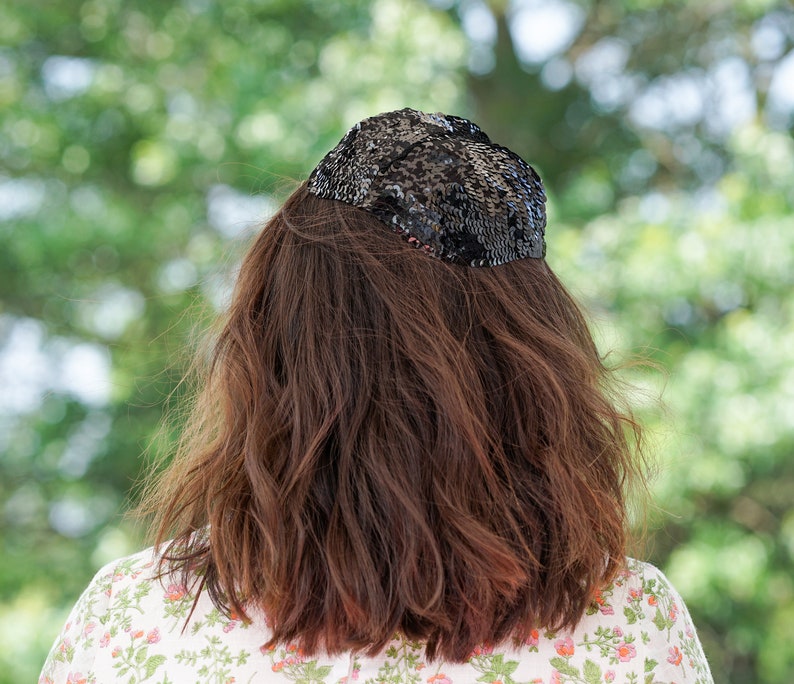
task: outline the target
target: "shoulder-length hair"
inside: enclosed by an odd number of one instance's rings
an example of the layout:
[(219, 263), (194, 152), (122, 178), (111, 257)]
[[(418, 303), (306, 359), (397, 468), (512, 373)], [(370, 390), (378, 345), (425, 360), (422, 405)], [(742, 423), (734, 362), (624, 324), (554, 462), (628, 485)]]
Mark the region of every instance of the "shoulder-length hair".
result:
[(380, 651), (395, 633), (426, 642), (427, 655), (461, 662), (479, 644), (526, 637), (532, 629), (575, 627), (600, 587), (614, 576), (624, 560), (627, 537), (624, 485), (639, 474), (634, 455), (635, 421), (616, 408), (604, 383), (608, 376), (579, 307), (543, 260), (526, 259), (491, 268), (462, 267), (433, 258), (410, 246), (370, 214), (339, 202), (314, 197), (302, 185), (265, 226), (243, 260), (232, 302), (203, 373), (203, 386), (174, 461), (149, 492), (143, 507), (156, 514), (155, 536), (166, 567), (198, 580), (221, 610), (243, 616), (264, 612), (275, 643), (295, 642), (307, 652)]

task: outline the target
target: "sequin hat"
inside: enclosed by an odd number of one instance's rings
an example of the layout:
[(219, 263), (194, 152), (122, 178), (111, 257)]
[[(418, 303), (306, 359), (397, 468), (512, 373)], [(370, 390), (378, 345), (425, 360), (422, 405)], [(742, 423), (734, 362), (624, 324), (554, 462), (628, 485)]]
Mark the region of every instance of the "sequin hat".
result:
[(493, 266), (524, 258), (543, 258), (545, 254), (546, 197), (541, 180), (533, 168), (509, 149), (493, 143), (480, 128), (467, 119), (441, 114), (430, 114), (407, 108), (367, 118), (353, 126), (336, 146), (321, 160), (308, 179), (308, 190), (316, 196), (341, 201), (368, 211), (434, 257), (474, 267)]

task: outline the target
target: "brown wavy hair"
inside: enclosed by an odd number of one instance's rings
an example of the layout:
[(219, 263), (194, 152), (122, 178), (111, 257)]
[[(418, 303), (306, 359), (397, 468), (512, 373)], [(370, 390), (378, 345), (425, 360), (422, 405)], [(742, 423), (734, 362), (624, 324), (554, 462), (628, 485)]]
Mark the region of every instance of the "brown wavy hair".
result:
[(142, 508), (155, 514), (155, 540), (163, 552), (163, 566), (196, 580), (226, 614), (265, 613), (274, 643), (297, 642), (307, 653), (355, 650), (376, 654), (397, 632), (426, 643), (428, 657), (462, 662), (478, 644), (525, 638), (533, 628), (574, 628), (597, 590), (612, 578), (624, 562), (627, 539), (625, 485), (642, 477), (636, 464), (636, 422), (610, 398), (605, 369), (580, 309), (543, 259), (524, 259), (489, 269), (446, 264), (416, 250), (363, 210), (310, 195), (302, 185), (261, 231), (242, 262), (233, 300), (202, 371), (202, 388), (173, 462), (149, 491)]

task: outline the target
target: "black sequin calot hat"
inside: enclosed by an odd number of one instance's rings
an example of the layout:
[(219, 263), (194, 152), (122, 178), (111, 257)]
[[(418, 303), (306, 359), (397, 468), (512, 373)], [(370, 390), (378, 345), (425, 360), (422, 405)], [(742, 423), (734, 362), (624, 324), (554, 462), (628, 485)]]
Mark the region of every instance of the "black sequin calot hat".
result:
[(368, 211), (406, 237), (409, 242), (443, 260), (476, 267), (493, 266), (524, 258), (543, 258), (545, 254), (545, 193), (540, 178), (533, 168), (509, 149), (493, 143), (474, 123), (459, 117), (402, 109), (365, 119), (351, 128), (336, 147), (321, 160), (308, 179), (308, 190), (316, 196), (341, 201)]

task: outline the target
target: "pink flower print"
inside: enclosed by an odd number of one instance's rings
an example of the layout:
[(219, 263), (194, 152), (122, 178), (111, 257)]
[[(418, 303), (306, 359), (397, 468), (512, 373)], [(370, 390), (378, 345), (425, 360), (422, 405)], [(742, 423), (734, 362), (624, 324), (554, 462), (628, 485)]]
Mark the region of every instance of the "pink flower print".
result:
[(143, 630), (137, 630), (137, 631), (131, 634), (132, 639), (136, 639), (141, 638), (145, 635)]
[(572, 656), (575, 650), (573, 641), (570, 637), (566, 637), (566, 638), (558, 640), (554, 643), (555, 649), (559, 655), (565, 657)]
[(164, 597), (166, 601), (173, 602), (181, 600), (187, 592), (183, 584), (170, 584), (167, 588)]
[[(360, 665), (356, 664), (353, 669), (350, 680), (357, 681), (359, 677)], [(349, 679), (345, 676), (339, 680), (339, 684), (347, 684)]]
[(71, 649), (71, 640), (67, 637), (66, 636), (61, 643), (59, 648), (60, 652), (65, 653), (70, 647)]
[(658, 601), (655, 595), (652, 594), (648, 596), (647, 603), (651, 606), (656, 606)]
[(278, 672), (282, 670), (286, 662), (282, 660), (273, 664), (272, 669), (274, 672)]
[(624, 641), (619, 643), (616, 648), (616, 654), (618, 658), (621, 662), (627, 662), (636, 656), (636, 650), (633, 644)]
[(87, 680), (80, 672), (74, 673), (70, 672), (67, 676), (67, 684), (86, 684)]
[(693, 629), (690, 625), (686, 625), (685, 632), (687, 638), (692, 639), (696, 636), (695, 635)]
[(439, 673), (432, 676), (427, 679), (428, 684), (453, 684), (452, 680), (447, 677), (444, 673)]
[(525, 644), (529, 646), (538, 646), (539, 642), (539, 633), (537, 629), (532, 629), (525, 641)]
[(265, 655), (274, 651), (276, 647), (272, 645), (270, 646), (264, 646), (264, 645), (259, 648), (261, 655)]
[(618, 626), (615, 626), (612, 631), (613, 631), (613, 635), (617, 637), (622, 637), (623, 635), (622, 629)]
[(151, 631), (147, 634), (146, 639), (149, 644), (154, 644), (159, 642), (161, 638), (159, 628), (155, 628), (155, 629)]
[(611, 670), (607, 670), (604, 675), (604, 678), (605, 682), (610, 683), (615, 681), (616, 675), (615, 671)]
[(611, 605), (607, 603), (600, 589), (595, 591), (594, 597), (594, 601), (597, 606), (600, 613), (605, 615), (609, 615), (614, 614), (614, 610)]
[(485, 655), (491, 655), (493, 652), (493, 646), (487, 643), (485, 643), (476, 647), (473, 651), (469, 656), (469, 658)]
[(95, 629), (96, 625), (96, 623), (90, 622), (85, 625), (83, 632), (84, 636), (88, 636)]
[(115, 646), (111, 654), (112, 657), (114, 658), (118, 657), (121, 653), (122, 650), (120, 646)]
[(235, 627), (237, 623), (234, 621), (230, 621), (224, 625), (223, 630), (224, 633), (228, 633), (232, 631)]
[(669, 612), (669, 619), (674, 622), (676, 621), (678, 614), (678, 608), (675, 602), (673, 602)]
[(285, 664), (292, 665), (299, 664), (304, 662), (304, 651), (295, 644), (288, 644), (286, 651), (291, 654), (284, 662)]
[(560, 673), (557, 669), (553, 670), (552, 675), (550, 680), (550, 684), (563, 684)]
[(99, 642), (100, 647), (104, 648), (108, 646), (111, 636), (109, 632), (105, 632)]
[(680, 665), (683, 658), (683, 654), (677, 646), (675, 646), (668, 649), (670, 654), (667, 659), (668, 662), (676, 666)]
[(635, 600), (641, 599), (643, 594), (642, 590), (638, 588), (633, 588), (629, 590), (629, 597), (628, 601), (631, 602)]

